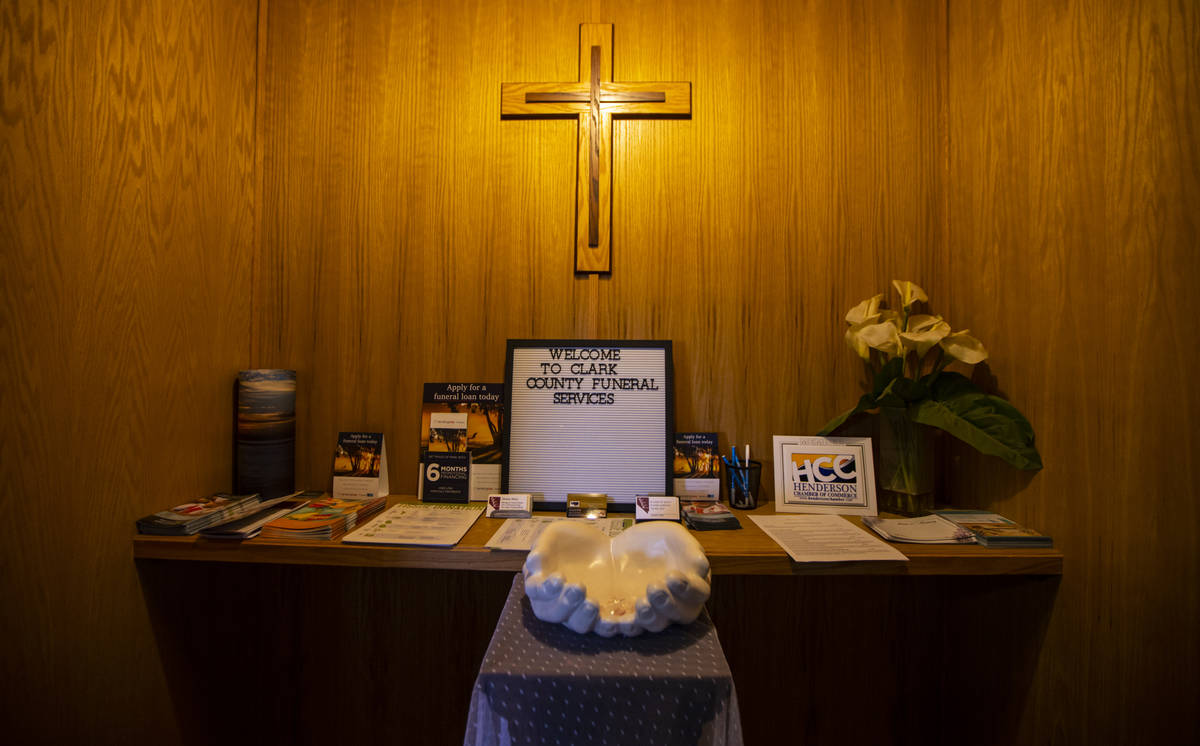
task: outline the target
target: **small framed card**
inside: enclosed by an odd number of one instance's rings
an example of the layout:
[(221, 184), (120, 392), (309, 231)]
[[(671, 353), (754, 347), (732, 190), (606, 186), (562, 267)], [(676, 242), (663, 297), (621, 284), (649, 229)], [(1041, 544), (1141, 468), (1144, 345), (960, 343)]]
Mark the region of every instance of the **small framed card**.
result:
[(777, 436), (773, 437), (775, 477), (776, 513), (817, 513), (873, 516), (877, 515), (871, 443), (869, 438)]

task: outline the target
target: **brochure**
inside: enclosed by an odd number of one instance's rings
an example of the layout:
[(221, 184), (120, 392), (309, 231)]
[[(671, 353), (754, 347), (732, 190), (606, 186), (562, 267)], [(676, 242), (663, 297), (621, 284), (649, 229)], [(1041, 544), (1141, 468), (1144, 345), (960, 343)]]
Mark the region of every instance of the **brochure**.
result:
[[(424, 383), (420, 439), (421, 478), (418, 482), (419, 496), (424, 487), (424, 471), (426, 452), (446, 452), (466, 450), (470, 454), (469, 487), (470, 500), (486, 502), (489, 495), (501, 492), (501, 473), (505, 432), (504, 411), (504, 383), (466, 383)], [(460, 427), (465, 429), (462, 440), (457, 440), (457, 433), (452, 434), (450, 441), (445, 440), (434, 421), (436, 415), (462, 415)]]
[(389, 495), (389, 487), (385, 441), (383, 433), (363, 432), (340, 432), (336, 446), (333, 465), (333, 497), (343, 499), (365, 499)]
[(940, 516), (933, 514), (914, 518), (894, 519), (885, 519), (872, 516), (863, 517), (863, 523), (887, 540), (908, 543), (950, 544), (959, 543), (975, 543), (975, 537), (971, 532)]
[(674, 494), (681, 499), (716, 501), (720, 495), (718, 434), (714, 432), (680, 432), (675, 434), (674, 457)]
[(393, 506), (359, 529), (343, 538), (343, 543), (358, 544), (411, 545), (449, 547), (458, 543), (484, 511), (484, 505), (428, 504), (400, 504)]

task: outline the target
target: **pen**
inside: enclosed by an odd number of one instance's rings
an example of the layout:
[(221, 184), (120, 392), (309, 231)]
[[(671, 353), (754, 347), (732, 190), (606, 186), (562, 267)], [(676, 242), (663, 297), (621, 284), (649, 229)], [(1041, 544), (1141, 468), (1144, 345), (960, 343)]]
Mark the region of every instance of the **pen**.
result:
[(730, 474), (737, 483), (738, 487), (744, 494), (748, 494), (749, 490), (748, 473), (742, 470), (742, 465), (738, 458), (736, 445), (731, 445), (731, 451), (733, 459), (733, 465), (738, 468)]

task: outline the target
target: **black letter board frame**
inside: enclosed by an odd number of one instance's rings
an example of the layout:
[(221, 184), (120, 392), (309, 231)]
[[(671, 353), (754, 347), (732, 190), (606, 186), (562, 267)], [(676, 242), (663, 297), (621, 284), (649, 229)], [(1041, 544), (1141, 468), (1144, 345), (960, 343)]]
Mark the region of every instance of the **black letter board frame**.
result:
[[(671, 494), (674, 455), (673, 354), (671, 340), (539, 340), (511, 339), (507, 341), (505, 380), (506, 435), (503, 451), (502, 490), (506, 493), (543, 493), (544, 499), (534, 501), (535, 510), (565, 510), (568, 493), (597, 492), (607, 493), (611, 512), (633, 512), (635, 494)], [(638, 397), (639, 391), (593, 388), (593, 378), (633, 378), (641, 382), (651, 377), (660, 388), (662, 402), (653, 402), (654, 396)], [(613, 394), (613, 404), (553, 403), (555, 394)], [(531, 388), (531, 378), (583, 379), (582, 384), (562, 389), (563, 381), (545, 384), (553, 388)], [(616, 375), (575, 374), (571, 370), (589, 370), (591, 364), (616, 364)], [(625, 358), (619, 362), (602, 356), (614, 349)], [(562, 368), (554, 375), (541, 363), (558, 363)], [(579, 460), (588, 458), (591, 468), (577, 468)], [(611, 442), (617, 434), (628, 443), (617, 446)], [(630, 364), (629, 355), (640, 359), (622, 369), (622, 362)], [(560, 350), (560, 358), (554, 358), (551, 350)], [(575, 358), (566, 358), (567, 350), (575, 352)], [(662, 362), (654, 361), (656, 351)], [(529, 374), (533, 365), (537, 375)]]

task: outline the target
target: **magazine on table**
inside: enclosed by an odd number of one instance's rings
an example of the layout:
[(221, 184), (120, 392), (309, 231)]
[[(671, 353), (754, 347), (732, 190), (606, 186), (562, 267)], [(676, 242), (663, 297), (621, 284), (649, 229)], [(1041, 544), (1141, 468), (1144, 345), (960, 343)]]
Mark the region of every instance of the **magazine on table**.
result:
[(301, 507), (315, 497), (320, 497), (321, 493), (311, 493), (297, 492), (292, 494), (261, 502), (254, 511), (240, 518), (204, 529), (199, 532), (201, 536), (218, 539), (234, 539), (243, 540), (253, 538), (258, 535), (265, 524)]
[(226, 493), (216, 493), (175, 506), (168, 510), (158, 512), (137, 520), (136, 525), (138, 531), (143, 534), (184, 536), (193, 535), (206, 528), (239, 518), (257, 509), (261, 499), (258, 494), (244, 495), (234, 495)]
[(335, 540), (382, 509), (387, 501), (382, 496), (366, 500), (350, 500), (326, 496), (311, 501), (286, 515), (270, 521), (263, 526), (261, 533), (262, 538), (298, 540)]

